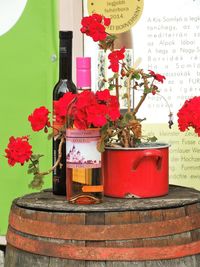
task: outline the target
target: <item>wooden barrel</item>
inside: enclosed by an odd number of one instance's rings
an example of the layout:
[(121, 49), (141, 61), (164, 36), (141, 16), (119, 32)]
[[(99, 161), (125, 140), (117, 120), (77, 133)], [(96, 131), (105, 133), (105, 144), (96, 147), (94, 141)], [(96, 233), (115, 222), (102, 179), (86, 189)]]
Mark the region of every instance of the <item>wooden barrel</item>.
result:
[(128, 199), (106, 198), (104, 203), (89, 206), (68, 204), (63, 197), (55, 196), (49, 191), (27, 195), (14, 201), (10, 213), (5, 262), (5, 267), (29, 267), (33, 266), (52, 267), (62, 266), (106, 267), (132, 266), (147, 267), (167, 266), (180, 267), (195, 267), (200, 266), (200, 192), (193, 189), (170, 185), (169, 194), (164, 197), (145, 199)]

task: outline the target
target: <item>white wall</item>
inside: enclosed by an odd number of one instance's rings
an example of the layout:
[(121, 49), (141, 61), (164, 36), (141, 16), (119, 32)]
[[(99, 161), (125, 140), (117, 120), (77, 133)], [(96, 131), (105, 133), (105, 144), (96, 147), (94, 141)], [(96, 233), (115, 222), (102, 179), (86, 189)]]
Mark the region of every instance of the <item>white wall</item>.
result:
[(82, 0), (59, 0), (59, 26), (60, 30), (72, 30), (73, 32), (73, 66), (72, 64), (73, 72), (73, 81), (76, 82), (75, 71), (75, 58), (78, 56), (83, 56), (83, 36), (81, 32), (80, 31), (80, 24), (82, 16), (83, 9), (82, 4)]

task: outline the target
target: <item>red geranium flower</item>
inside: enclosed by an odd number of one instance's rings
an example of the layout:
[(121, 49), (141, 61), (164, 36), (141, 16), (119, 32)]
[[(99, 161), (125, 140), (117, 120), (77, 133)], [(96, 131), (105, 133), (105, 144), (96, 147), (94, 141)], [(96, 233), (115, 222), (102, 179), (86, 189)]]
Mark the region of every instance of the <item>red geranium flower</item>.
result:
[(85, 129), (89, 127), (88, 121), (86, 120), (87, 116), (86, 111), (84, 110), (80, 110), (74, 109), (75, 112), (73, 113), (74, 125), (76, 128), (81, 129)]
[(103, 17), (104, 21), (104, 25), (107, 26), (109, 26), (111, 22), (111, 19), (109, 18)]
[(69, 114), (68, 115), (72, 118), (74, 126), (79, 129), (85, 129), (91, 127), (100, 127), (106, 124), (109, 120), (114, 121), (120, 117), (119, 108), (119, 103), (116, 96), (111, 96), (108, 88), (102, 91), (98, 91), (95, 93), (91, 91), (84, 91), (76, 95), (76, 100), (73, 104)]
[(71, 93), (72, 92), (68, 92), (64, 94), (59, 100), (54, 102), (54, 110), (56, 118), (56, 121), (60, 123), (64, 123), (66, 115), (70, 108), (69, 104), (70, 105), (72, 105), (74, 98), (75, 100), (76, 95)]
[(106, 114), (107, 110), (106, 105), (96, 103), (96, 105), (90, 106), (88, 107), (87, 111), (88, 115), (87, 119), (89, 123), (93, 125), (95, 127), (101, 127), (107, 123)]
[(109, 89), (105, 89), (102, 91), (97, 91), (96, 94), (97, 99), (101, 101), (107, 101), (110, 97), (110, 93)]
[(166, 77), (162, 75), (158, 74), (157, 75), (154, 71), (150, 70), (149, 71), (150, 75), (151, 75), (159, 82), (163, 83), (163, 80), (167, 78)]
[(79, 109), (83, 109), (94, 104), (96, 104), (96, 98), (94, 92), (88, 91), (90, 90), (86, 90), (77, 95), (76, 108)]
[(32, 147), (29, 143), (28, 140), (29, 140), (28, 136), (19, 137), (15, 138), (12, 135), (9, 140), (9, 144), (8, 145), (6, 150), (5, 148), (6, 156), (7, 160), (8, 158), (8, 164), (12, 166), (13, 166), (17, 163), (19, 163), (22, 165), (27, 161), (29, 160), (32, 154)]
[(43, 107), (37, 108), (35, 109), (32, 114), (28, 116), (28, 120), (30, 121), (33, 131), (38, 131), (42, 130), (42, 129), (50, 126), (49, 118), (48, 117), (49, 111), (46, 107), (42, 106)]
[(81, 32), (84, 33), (89, 36), (92, 37), (95, 42), (104, 40), (107, 36), (107, 34), (105, 31), (105, 26), (109, 26), (110, 24), (110, 19), (105, 17), (98, 14), (92, 14), (91, 16), (85, 17), (82, 19), (81, 23), (82, 25)]
[(194, 128), (195, 132), (200, 136), (200, 97), (194, 97), (190, 99), (185, 101), (185, 102), (177, 114), (178, 118), (178, 126), (181, 132), (189, 129), (189, 127), (190, 127)]
[(111, 52), (108, 56), (108, 58), (110, 61), (110, 66), (107, 68), (111, 68), (113, 72), (118, 72), (119, 70), (119, 60), (120, 60), (124, 59), (125, 55), (124, 56), (125, 51), (125, 47), (124, 47), (119, 50), (115, 50)]

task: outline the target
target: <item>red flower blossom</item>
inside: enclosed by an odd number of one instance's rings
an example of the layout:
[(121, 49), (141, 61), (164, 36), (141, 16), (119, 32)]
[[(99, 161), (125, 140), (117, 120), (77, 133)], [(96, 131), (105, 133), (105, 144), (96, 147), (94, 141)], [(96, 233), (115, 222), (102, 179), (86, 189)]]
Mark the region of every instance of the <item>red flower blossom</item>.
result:
[(104, 24), (105, 26), (109, 26), (111, 22), (111, 19), (109, 18), (104, 17), (103, 20), (104, 18)]
[(17, 163), (19, 163), (22, 165), (27, 161), (29, 160), (32, 154), (32, 147), (28, 142), (29, 139), (28, 136), (19, 137), (15, 138), (12, 135), (9, 140), (9, 144), (8, 145), (6, 150), (5, 148), (6, 156), (7, 160), (8, 158), (8, 164), (12, 166), (13, 166)]
[(54, 108), (56, 119), (56, 121), (60, 123), (64, 123), (66, 115), (68, 111), (69, 105), (71, 105), (76, 96), (77, 95), (70, 93), (72, 92), (68, 92), (64, 94), (59, 100), (54, 102)]
[(37, 108), (35, 109), (32, 114), (28, 116), (28, 120), (30, 121), (31, 125), (33, 131), (38, 131), (42, 130), (42, 129), (50, 126), (49, 118), (48, 117), (49, 111), (46, 107), (42, 106), (43, 107)]
[(110, 120), (113, 121), (117, 121), (115, 120), (119, 119), (120, 115), (120, 109), (118, 100), (116, 96), (113, 96), (111, 95), (107, 103), (108, 109), (108, 115)]
[(87, 108), (89, 106), (96, 104), (96, 98), (94, 92), (92, 92), (88, 90), (87, 90), (77, 95), (76, 108), (80, 110), (81, 109)]
[(151, 91), (152, 95), (155, 95), (157, 91), (154, 89), (153, 91), (152, 89), (152, 93)]
[(107, 123), (106, 115), (107, 109), (106, 105), (104, 105), (96, 103), (96, 105), (90, 106), (87, 109), (88, 116), (87, 117), (88, 122), (94, 126), (95, 127), (101, 127)]
[(159, 82), (163, 83), (163, 80), (167, 78), (166, 77), (162, 75), (158, 74), (157, 75), (154, 71), (150, 70), (149, 71), (150, 75), (154, 77), (156, 81), (157, 80)]
[(107, 68), (111, 68), (113, 72), (118, 72), (119, 70), (119, 61), (123, 59), (124, 59), (125, 47), (124, 47), (119, 50), (115, 50), (111, 52), (108, 56), (108, 58), (110, 61), (110, 66)]
[(105, 89), (102, 91), (97, 91), (96, 93), (97, 99), (101, 101), (105, 101), (109, 99), (110, 97), (110, 93), (109, 89)]
[(90, 91), (84, 91), (81, 93), (76, 95), (76, 100), (73, 104), (68, 114), (71, 118), (73, 120), (73, 124), (76, 128), (81, 129), (85, 129), (91, 127), (100, 127), (106, 124), (108, 120), (113, 121), (117, 120), (120, 116), (119, 109), (119, 103), (116, 96), (111, 96), (109, 90), (105, 89), (104, 91), (99, 91), (95, 93)]
[(92, 14), (91, 16), (85, 17), (82, 19), (81, 23), (82, 25), (81, 32), (84, 33), (89, 36), (92, 37), (95, 42), (104, 40), (107, 36), (107, 34), (105, 31), (105, 26), (109, 26), (110, 24), (110, 19), (105, 17), (98, 14)]
[(74, 123), (75, 128), (80, 129), (85, 129), (89, 127), (88, 121), (86, 119), (87, 115), (85, 111), (77, 110), (75, 114), (74, 115), (73, 113)]
[(185, 102), (177, 114), (178, 118), (178, 126), (180, 130), (180, 131), (184, 132), (184, 131), (189, 129), (189, 127), (190, 127), (194, 128), (195, 132), (200, 136), (200, 97), (194, 97), (190, 99), (185, 101)]

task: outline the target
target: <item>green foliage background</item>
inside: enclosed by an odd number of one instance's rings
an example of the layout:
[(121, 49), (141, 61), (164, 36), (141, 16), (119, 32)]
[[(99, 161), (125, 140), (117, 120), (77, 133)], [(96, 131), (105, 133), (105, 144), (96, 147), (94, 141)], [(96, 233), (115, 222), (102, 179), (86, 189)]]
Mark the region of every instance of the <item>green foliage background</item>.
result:
[[(26, 166), (22, 167), (17, 165), (13, 167), (8, 166), (4, 151), (8, 143), (9, 137), (12, 135), (16, 137), (26, 135), (30, 135), (30, 142), (33, 147), (33, 152), (36, 153), (46, 154), (41, 160), (41, 169), (46, 170), (51, 164), (51, 141), (47, 141), (47, 135), (43, 133), (33, 133), (27, 118), (34, 108), (44, 105), (51, 110), (52, 87), (57, 79), (58, 60), (52, 62), (51, 57), (55, 53), (58, 59), (58, 37), (57, 14), (57, 0), (28, 0), (23, 14), (12, 29), (0, 37), (0, 92), (1, 96), (0, 115), (0, 159), (0, 235), (5, 235), (7, 229), (10, 206), (14, 199), (28, 193), (33, 191), (27, 187), (33, 177), (28, 175)], [(51, 187), (51, 174), (45, 178), (45, 184), (44, 188)]]

